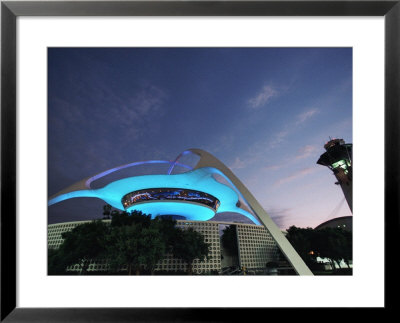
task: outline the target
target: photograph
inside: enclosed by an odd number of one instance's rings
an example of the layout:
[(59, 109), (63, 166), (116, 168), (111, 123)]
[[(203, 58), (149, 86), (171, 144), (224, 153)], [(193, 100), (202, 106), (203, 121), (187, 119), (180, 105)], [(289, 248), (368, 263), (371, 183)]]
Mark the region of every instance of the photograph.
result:
[(391, 290), (396, 284), (392, 261), (395, 244), (390, 241), (398, 232), (399, 160), (399, 0), (367, 1), (230, 1), (28, 1), (6, 0), (1, 5), (1, 128), (2, 146), (0, 322), (87, 322), (121, 322), (232, 321), (276, 311), (299, 318), (306, 309), (375, 309), (381, 319), (383, 310), (396, 309)]
[(47, 47), (47, 186), (48, 190), (47, 239), (47, 275), (168, 275), (217, 276), (294, 275), (317, 276), (353, 275), (352, 181), (353, 121), (353, 47)]

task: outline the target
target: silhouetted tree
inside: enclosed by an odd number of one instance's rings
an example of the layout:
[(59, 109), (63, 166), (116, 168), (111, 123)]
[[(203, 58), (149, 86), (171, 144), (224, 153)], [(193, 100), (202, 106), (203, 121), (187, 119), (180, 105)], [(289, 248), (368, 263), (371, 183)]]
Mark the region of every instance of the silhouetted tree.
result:
[(97, 220), (79, 225), (72, 230), (61, 235), (64, 241), (58, 250), (49, 250), (49, 274), (62, 274), (68, 265), (81, 264), (81, 274), (86, 274), (90, 260), (103, 259), (107, 261), (111, 268), (115, 271), (127, 266), (128, 274), (134, 273), (139, 274), (145, 269), (153, 273), (156, 264), (168, 253), (172, 253), (187, 262), (191, 271), (191, 266), (194, 259), (207, 257), (209, 250), (209, 245), (205, 243), (203, 235), (191, 229), (184, 231), (176, 227), (176, 221), (169, 217), (158, 217), (152, 220), (151, 216), (138, 211), (131, 212), (112, 210), (106, 205), (103, 209), (106, 216), (110, 210), (111, 222), (107, 223)]
[(111, 211), (112, 208), (111, 205), (107, 204), (103, 206), (103, 211), (104, 219), (110, 219)]
[(131, 223), (133, 224), (114, 227), (108, 236), (107, 253), (110, 266), (114, 269), (118, 269), (125, 265), (128, 265), (128, 274), (130, 275), (134, 272), (139, 275), (143, 267), (152, 271), (156, 263), (164, 256), (166, 248), (166, 244), (156, 225), (152, 224), (146, 227), (139, 223)]
[(176, 234), (180, 231), (180, 229), (176, 227), (176, 220), (174, 219), (170, 216), (158, 216), (153, 220), (154, 226), (155, 224), (158, 228), (159, 232), (166, 244), (166, 252), (168, 253), (172, 253), (172, 249), (174, 245), (175, 241)]
[(309, 252), (313, 251), (313, 247), (312, 243), (314, 239), (314, 230), (311, 228), (299, 228), (295, 226), (291, 226), (287, 231), (286, 237), (300, 256), (303, 260), (308, 266), (312, 266), (312, 256)]
[(100, 220), (95, 220), (90, 222), (84, 223), (77, 226), (70, 231), (62, 233), (62, 237), (64, 240), (59, 249), (59, 255), (63, 257), (63, 264), (67, 266), (77, 264), (81, 264), (81, 273), (85, 274), (87, 270), (90, 260), (105, 255), (105, 248), (106, 236), (108, 233), (108, 226)]
[[(287, 230), (288, 234), (286, 236), (289, 241), (305, 262), (310, 267), (314, 266), (312, 261), (315, 256), (329, 259), (332, 265), (333, 270), (336, 270), (335, 261), (338, 263), (339, 267), (342, 259), (349, 265), (349, 260), (352, 259), (352, 233), (340, 228), (327, 228), (315, 230), (310, 228), (299, 228), (292, 226)], [(309, 255), (312, 250), (313, 255)]]
[(67, 265), (64, 260), (65, 258), (62, 254), (62, 253), (59, 249), (55, 249), (49, 248), (48, 251), (48, 275), (61, 275), (65, 274), (65, 269)]
[(138, 224), (145, 227), (149, 227), (151, 223), (151, 215), (145, 214), (140, 211), (134, 210), (130, 212), (123, 211), (121, 212), (114, 210), (111, 213), (111, 227), (125, 226), (127, 225)]
[(158, 217), (151, 220), (151, 216), (135, 210), (130, 213), (126, 212), (113, 212), (112, 217), (110, 234), (108, 237), (107, 249), (110, 266), (115, 269), (125, 265), (128, 265), (128, 275), (133, 273), (139, 274), (144, 268), (153, 273), (155, 265), (164, 257), (166, 253), (172, 251), (173, 242), (177, 231), (175, 227), (176, 221), (169, 217)]
[(315, 230), (314, 235), (314, 239), (315, 249), (318, 253), (320, 257), (329, 258), (332, 264), (333, 270), (336, 270), (335, 261), (337, 262), (340, 268), (340, 263), (342, 259), (345, 259), (346, 255), (346, 250), (345, 252), (347, 242), (346, 237), (343, 230), (339, 228), (326, 228), (322, 229)]
[(345, 230), (343, 230), (343, 234), (345, 237), (345, 245), (343, 250), (343, 254), (344, 260), (348, 267), (350, 268), (350, 266), (349, 261), (353, 259), (353, 251), (352, 236), (352, 232)]
[(234, 225), (230, 225), (226, 227), (225, 227), (223, 231), (223, 233), (221, 237), (221, 242), (223, 247), (226, 251), (228, 255), (233, 256), (237, 256), (238, 248), (237, 239), (236, 226)]
[(175, 239), (173, 247), (173, 256), (182, 260), (187, 263), (187, 271), (190, 276), (192, 273), (192, 265), (194, 260), (198, 259), (201, 261), (208, 257), (210, 249), (210, 245), (204, 241), (204, 236), (200, 233), (196, 231), (191, 228), (184, 230), (180, 230), (176, 232)]

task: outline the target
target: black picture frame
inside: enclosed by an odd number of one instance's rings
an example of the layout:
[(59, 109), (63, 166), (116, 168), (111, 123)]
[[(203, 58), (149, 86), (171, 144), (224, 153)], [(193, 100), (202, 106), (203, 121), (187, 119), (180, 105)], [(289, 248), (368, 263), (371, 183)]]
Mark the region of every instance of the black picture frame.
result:
[[(384, 16), (385, 24), (385, 196), (385, 309), (393, 308), (395, 301), (389, 297), (392, 289), (399, 285), (398, 274), (390, 275), (392, 263), (390, 255), (398, 252), (395, 244), (389, 242), (399, 231), (399, 179), (400, 151), (399, 147), (400, 69), (400, 0), (390, 1), (385, 0), (375, 1), (275, 1), (271, 0), (253, 1), (194, 1), (1, 1), (1, 8), (1, 286), (1, 321), (10, 322), (84, 322), (95, 321), (102, 322), (155, 321), (160, 322), (175, 321), (236, 321), (239, 317), (237, 312), (246, 309), (219, 308), (208, 309), (190, 308), (16, 308), (16, 301), (16, 161), (16, 36), (16, 19), (20, 16)], [(257, 312), (253, 314), (255, 318), (262, 309), (247, 309)]]

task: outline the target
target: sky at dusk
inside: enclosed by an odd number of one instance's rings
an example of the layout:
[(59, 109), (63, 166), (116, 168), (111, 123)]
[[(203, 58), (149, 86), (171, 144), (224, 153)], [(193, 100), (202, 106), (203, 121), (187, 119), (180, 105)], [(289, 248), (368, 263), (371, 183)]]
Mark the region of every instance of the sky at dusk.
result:
[[(286, 229), (292, 225), (303, 227), (314, 227), (330, 218), (352, 215), (340, 187), (334, 184), (336, 180), (330, 171), (316, 162), (324, 150), (323, 146), (330, 138), (343, 138), (346, 143), (352, 143), (352, 48), (86, 48), (49, 48), (48, 53), (48, 192), (49, 196), (82, 179), (120, 165), (147, 160), (174, 160), (183, 150), (197, 148), (208, 151), (228, 166), (247, 187), (281, 229)], [(89, 198), (75, 198), (50, 206), (48, 210), (48, 224), (102, 218), (103, 201)], [(213, 220), (251, 222), (243, 216), (224, 215)], [(133, 176), (140, 168), (124, 170), (123, 175)]]

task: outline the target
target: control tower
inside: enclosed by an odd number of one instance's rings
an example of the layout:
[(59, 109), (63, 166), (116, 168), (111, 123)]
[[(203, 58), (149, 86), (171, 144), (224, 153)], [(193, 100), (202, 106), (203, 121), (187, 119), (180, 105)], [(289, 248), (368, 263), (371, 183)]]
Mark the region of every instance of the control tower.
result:
[(316, 163), (328, 167), (332, 171), (335, 176), (337, 180), (336, 184), (341, 186), (343, 192), (348, 204), (351, 211), (352, 211), (352, 144), (346, 144), (343, 139), (332, 139), (324, 145), (326, 152), (321, 155)]

